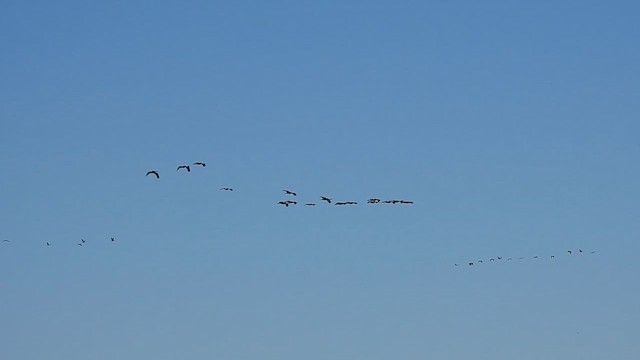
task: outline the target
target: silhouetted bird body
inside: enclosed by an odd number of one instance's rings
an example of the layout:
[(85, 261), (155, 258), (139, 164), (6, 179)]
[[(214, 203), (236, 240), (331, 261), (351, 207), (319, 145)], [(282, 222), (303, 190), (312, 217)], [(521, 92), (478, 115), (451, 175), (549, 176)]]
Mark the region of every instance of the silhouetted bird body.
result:
[(319, 197), (322, 198), (320, 199), (329, 203), (331, 203), (332, 199), (329, 198), (324, 196)]
[(201, 166), (204, 167), (207, 165), (203, 162), (194, 162), (193, 165), (197, 166)]
[(219, 190), (226, 191), (233, 191), (233, 189), (228, 187), (224, 187)]
[(286, 194), (296, 196), (298, 195), (294, 192), (289, 190), (284, 189), (286, 190), (283, 190)]
[(185, 169), (188, 171), (186, 172), (190, 172), (190, 166), (186, 165), (181, 165), (179, 166), (178, 166), (176, 170)]
[(152, 170), (153, 171), (148, 171), (145, 176), (147, 176), (151, 174), (157, 176), (155, 177), (159, 179), (159, 175), (158, 171)]

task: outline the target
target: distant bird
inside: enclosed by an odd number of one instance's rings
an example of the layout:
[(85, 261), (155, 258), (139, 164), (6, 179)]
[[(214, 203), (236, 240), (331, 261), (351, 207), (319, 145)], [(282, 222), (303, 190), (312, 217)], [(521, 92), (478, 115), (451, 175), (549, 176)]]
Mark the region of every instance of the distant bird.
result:
[(323, 196), (319, 197), (322, 199), (320, 200), (323, 200), (329, 203), (331, 203), (332, 200), (330, 198)]
[(589, 252), (592, 254), (593, 254), (596, 252), (594, 251)]
[(539, 256), (534, 256), (535, 259), (539, 258)]
[(381, 200), (377, 198), (371, 198), (367, 200), (367, 203), (374, 204), (379, 203)]
[(204, 167), (207, 165), (203, 162), (194, 162), (193, 165), (197, 166), (201, 166)]
[(348, 205), (352, 205), (357, 204), (357, 202), (351, 201), (347, 201), (346, 204)]
[(348, 203), (346, 202), (336, 202), (335, 205), (345, 205)]
[(114, 237), (111, 237), (111, 242), (114, 242), (115, 241)]
[(551, 255), (550, 258), (553, 259), (556, 257), (553, 255)]
[(494, 258), (490, 258), (490, 261), (495, 261), (495, 259)]
[(572, 254), (572, 251), (570, 250), (566, 251), (570, 254)]
[(415, 203), (413, 201), (401, 200), (400, 199), (400, 203), (405, 204), (411, 204)]
[(3, 240), (1, 241), (3, 242), (10, 242), (10, 240), (5, 239)]
[(189, 173), (190, 171), (190, 167), (187, 165), (181, 165), (177, 167), (176, 171), (180, 170), (181, 169), (186, 169)]
[(46, 246), (50, 246), (50, 243), (48, 242), (46, 242)]
[(152, 170), (150, 171), (148, 171), (145, 176), (147, 176), (151, 174), (155, 175), (159, 180), (159, 175), (158, 171)]
[(483, 261), (481, 260), (476, 261), (479, 263), (483, 263)]
[(316, 204), (314, 203), (306, 203), (303, 205), (308, 206), (316, 206)]
[(85, 243), (86, 241), (83, 239), (81, 239), (81, 243)]
[(506, 259), (509, 261), (511, 261), (514, 260), (510, 257)]
[(286, 194), (295, 196), (297, 195), (296, 193), (289, 190), (285, 190), (287, 189), (283, 190)]
[(584, 251), (581, 249), (579, 249), (579, 252), (582, 253)]
[(285, 202), (289, 204), (292, 204), (297, 205), (297, 202), (296, 201), (286, 200)]
[(475, 264), (473, 262), (469, 262), (468, 265), (471, 266)]
[(219, 190), (226, 191), (233, 191), (233, 189), (228, 187), (224, 187)]
[(500, 260), (503, 258), (499, 256), (498, 257), (497, 255), (497, 259)]
[(286, 207), (290, 206), (289, 205), (289, 202), (285, 201), (281, 201), (277, 203), (283, 205)]
[(83, 244), (84, 243), (79, 243), (76, 245), (82, 246)]

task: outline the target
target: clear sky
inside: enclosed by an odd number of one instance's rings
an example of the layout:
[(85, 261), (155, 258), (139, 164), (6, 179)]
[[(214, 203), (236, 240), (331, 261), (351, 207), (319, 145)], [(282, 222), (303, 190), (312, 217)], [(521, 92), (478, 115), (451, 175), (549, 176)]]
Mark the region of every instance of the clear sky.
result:
[[(0, 8), (0, 239), (0, 287), (0, 358), (25, 360), (182, 359), (266, 360), (499, 359), (638, 359), (640, 355), (640, 266), (637, 261), (640, 250), (640, 100), (640, 5), (632, 1), (552, 1), (107, 1), (1, 1)], [(281, 189), (296, 190), (299, 202), (317, 201), (316, 207), (276, 205), (289, 198)], [(414, 200), (414, 205), (366, 205), (368, 197)], [(360, 204), (340, 207), (319, 202), (320, 195)], [(178, 173), (176, 166), (202, 160), (208, 165)], [(151, 168), (160, 171), (160, 179), (144, 176)]]

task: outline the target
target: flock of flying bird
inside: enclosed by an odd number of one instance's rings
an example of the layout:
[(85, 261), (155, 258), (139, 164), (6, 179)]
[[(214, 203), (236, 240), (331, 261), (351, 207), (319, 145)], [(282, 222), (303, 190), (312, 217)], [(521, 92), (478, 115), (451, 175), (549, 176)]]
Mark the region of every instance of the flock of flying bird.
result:
[[(399, 200), (395, 199), (389, 200), (382, 200), (378, 198), (369, 198), (367, 201), (368, 204), (412, 204), (415, 202), (408, 200)], [(341, 206), (342, 205), (355, 205), (359, 203), (355, 201), (345, 201), (333, 202), (333, 199), (326, 196), (320, 196), (320, 200), (330, 204)], [(468, 266), (472, 266), (486, 262), (495, 262), (503, 260), (502, 255), (494, 257), (496, 258), (482, 259), (475, 261), (470, 261), (465, 264)], [(186, 170), (186, 172), (191, 172), (191, 166), (207, 167), (205, 162), (195, 162), (191, 165), (179, 165), (175, 171)], [(298, 204), (298, 202), (293, 200), (283, 200), (276, 203), (287, 207)], [(158, 180), (160, 177), (160, 173), (156, 170), (148, 170), (145, 176), (154, 175)], [(286, 195), (297, 196), (296, 192), (285, 189), (283, 191)], [(566, 250), (569, 255), (576, 253), (580, 254), (584, 252), (581, 248), (577, 252), (570, 250)], [(235, 189), (228, 187), (221, 187), (220, 191), (232, 191)], [(83, 246), (87, 241), (81, 238), (79, 243), (76, 244), (79, 246)], [(312, 202), (306, 202), (304, 206), (316, 206), (316, 203)], [(509, 257), (504, 260), (506, 261), (511, 261), (515, 258)], [(110, 242), (115, 242), (115, 238), (110, 236)], [(550, 255), (548, 259), (555, 259), (555, 255)], [(517, 260), (523, 260), (527, 257), (518, 257)], [(538, 259), (541, 257), (536, 255), (531, 258)], [(6, 239), (1, 242), (6, 243), (11, 242)], [(51, 242), (46, 242), (46, 246), (51, 246)], [(461, 266), (461, 263), (455, 263), (454, 266)], [(590, 251), (591, 255), (595, 253), (595, 251)]]
[[(482, 259), (475, 261), (470, 261), (465, 264), (468, 266), (472, 266), (477, 265), (484, 263), (486, 259)], [(579, 248), (578, 251), (572, 250), (567, 250), (568, 255), (577, 254), (581, 254), (586, 252)], [(487, 262), (492, 262), (499, 261), (503, 260), (503, 256), (497, 256), (494, 258), (489, 258)], [(514, 258), (508, 257), (504, 260), (513, 262)], [(555, 255), (550, 255), (547, 259), (556, 259)], [(525, 257), (519, 257), (515, 259), (516, 260), (521, 260), (528, 259)], [(542, 257), (536, 255), (531, 258), (536, 259), (541, 259)], [(457, 267), (462, 265), (459, 263), (454, 263), (454, 264)], [(595, 254), (595, 251), (590, 251), (589, 254)]]
[[(413, 201), (392, 199), (393, 200), (383, 200), (376, 198), (371, 198), (367, 200), (367, 204), (376, 204), (380, 203), (387, 204), (413, 204)], [(283, 200), (276, 203), (287, 207), (298, 204), (298, 202), (293, 200)], [(337, 202), (333, 202), (334, 205), (342, 206), (343, 205), (355, 205), (359, 203), (355, 201), (341, 201)], [(148, 170), (145, 176), (153, 175), (158, 179), (160, 178), (160, 174), (158, 170)], [(179, 165), (176, 170), (177, 171), (183, 169), (187, 172), (191, 172), (191, 165)], [(285, 189), (282, 191), (287, 195), (297, 196), (297, 192)], [(331, 204), (333, 199), (321, 195), (320, 200)], [(192, 166), (206, 167), (206, 163), (202, 162), (194, 162)], [(232, 191), (235, 189), (228, 187), (221, 187), (220, 191)], [(304, 206), (316, 206), (316, 203), (312, 202), (306, 202)]]

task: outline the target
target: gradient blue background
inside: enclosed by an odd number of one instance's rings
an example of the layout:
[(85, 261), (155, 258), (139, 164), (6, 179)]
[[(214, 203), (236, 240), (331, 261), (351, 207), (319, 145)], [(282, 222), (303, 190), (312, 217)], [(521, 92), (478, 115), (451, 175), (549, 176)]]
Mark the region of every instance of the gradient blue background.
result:
[[(640, 357), (639, 209), (640, 105), (640, 6), (634, 2), (514, 1), (192, 1), (0, 2), (0, 238), (12, 240), (0, 244), (0, 359), (89, 359), (345, 359), (636, 359)], [(362, 202), (356, 206), (279, 207), (284, 187), (298, 192), (298, 201), (318, 201), (319, 195)], [(414, 199), (413, 206), (374, 206), (361, 204), (370, 197)], [(457, 267), (452, 265), (497, 256), (527, 259)], [(174, 171), (177, 165), (197, 161), (209, 164), (188, 174)], [(151, 168), (162, 172), (159, 181), (143, 175)], [(570, 255), (565, 251), (580, 248), (586, 253)], [(233, 193), (218, 191), (223, 185), (235, 188)]]

